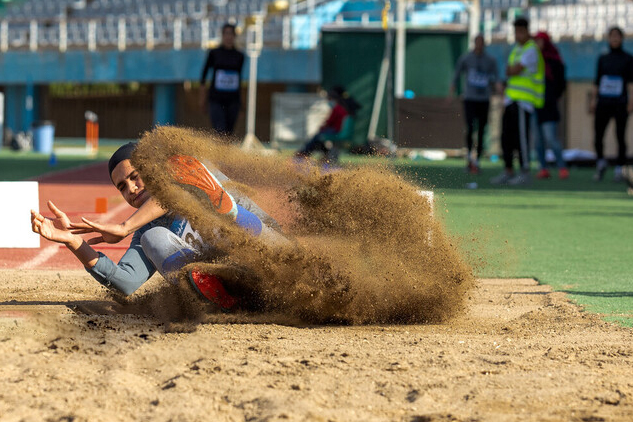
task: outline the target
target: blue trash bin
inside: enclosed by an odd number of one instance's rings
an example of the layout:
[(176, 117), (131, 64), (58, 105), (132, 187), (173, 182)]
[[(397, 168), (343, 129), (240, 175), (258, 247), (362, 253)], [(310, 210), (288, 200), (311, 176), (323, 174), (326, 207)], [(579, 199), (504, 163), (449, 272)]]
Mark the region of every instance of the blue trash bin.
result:
[(37, 122), (34, 122), (32, 130), (33, 134), (33, 148), (35, 152), (50, 154), (53, 150), (54, 136), (55, 128), (52, 122), (48, 121), (41, 121)]

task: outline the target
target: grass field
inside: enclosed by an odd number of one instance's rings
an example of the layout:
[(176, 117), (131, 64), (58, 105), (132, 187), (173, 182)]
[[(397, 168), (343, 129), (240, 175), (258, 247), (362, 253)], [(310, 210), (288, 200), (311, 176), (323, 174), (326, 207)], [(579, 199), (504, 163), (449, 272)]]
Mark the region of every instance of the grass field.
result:
[[(501, 164), (484, 163), (482, 175), (473, 176), (463, 173), (463, 160), (449, 160), (441, 162), (414, 162), (403, 160), (393, 163), (396, 170), (435, 190), (439, 209), (449, 231), (459, 238), (465, 251), (481, 277), (531, 277), (569, 294), (572, 299), (590, 311), (603, 314), (606, 319), (633, 326), (633, 270), (629, 262), (633, 254), (633, 224), (633, 198), (626, 195), (624, 185), (612, 182), (612, 174), (608, 174), (604, 182), (596, 183), (591, 180), (593, 168), (572, 168), (570, 180), (562, 181), (555, 178), (547, 181), (536, 180), (529, 186), (516, 188), (492, 186), (487, 181), (501, 170)], [(477, 182), (478, 189), (466, 189), (466, 183)]]

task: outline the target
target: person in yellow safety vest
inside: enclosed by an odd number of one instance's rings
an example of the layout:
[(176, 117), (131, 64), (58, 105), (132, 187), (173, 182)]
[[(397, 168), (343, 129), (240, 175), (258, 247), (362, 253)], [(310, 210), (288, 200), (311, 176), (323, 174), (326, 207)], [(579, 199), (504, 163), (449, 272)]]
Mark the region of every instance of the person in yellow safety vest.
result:
[[(503, 173), (491, 179), (491, 183), (496, 184), (521, 185), (531, 183), (530, 168), (530, 154), (529, 131), (531, 117), (535, 110), (543, 107), (545, 98), (545, 64), (541, 53), (536, 44), (531, 38), (529, 31), (529, 23), (525, 18), (520, 17), (515, 20), (514, 25), (516, 43), (509, 56), (506, 71), (507, 79), (506, 83), (501, 142), (505, 168)], [(521, 171), (516, 175), (513, 168), (514, 151), (518, 151)]]

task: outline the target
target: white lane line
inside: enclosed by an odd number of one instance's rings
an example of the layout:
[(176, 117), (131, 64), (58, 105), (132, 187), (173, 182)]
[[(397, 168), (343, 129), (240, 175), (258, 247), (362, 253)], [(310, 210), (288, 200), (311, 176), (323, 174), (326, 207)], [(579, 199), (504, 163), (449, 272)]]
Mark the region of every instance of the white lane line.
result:
[[(35, 257), (19, 266), (18, 269), (32, 269), (43, 264), (54, 256), (61, 249), (61, 245), (57, 244), (53, 244), (55, 245), (48, 246), (41, 250)], [(106, 222), (129, 206), (127, 203), (123, 202), (118, 205), (108, 212), (102, 216), (101, 221)]]
[(42, 264), (51, 258), (57, 253), (61, 246), (55, 243), (54, 245), (48, 246), (41, 250), (35, 257), (19, 266), (18, 269), (31, 269)]

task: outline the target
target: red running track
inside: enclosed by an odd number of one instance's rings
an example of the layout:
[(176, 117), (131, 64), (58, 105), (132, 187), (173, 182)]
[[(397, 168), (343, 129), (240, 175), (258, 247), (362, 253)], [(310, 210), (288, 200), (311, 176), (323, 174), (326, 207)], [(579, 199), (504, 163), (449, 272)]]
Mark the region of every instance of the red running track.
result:
[[(52, 216), (46, 204), (48, 200), (52, 200), (58, 208), (67, 213), (72, 221), (80, 221), (81, 215), (99, 222), (121, 222), (135, 211), (126, 203), (112, 184), (108, 175), (107, 162), (101, 162), (78, 168), (52, 173), (32, 179), (39, 182), (39, 202), (40, 212), (46, 216)], [(42, 239), (40, 249), (25, 249), (21, 248), (9, 249), (0, 249), (0, 268), (49, 269), (79, 269), (84, 268), (75, 257), (63, 246)], [(130, 241), (131, 237), (116, 245), (95, 246), (95, 249), (101, 251), (117, 262), (123, 254)], [(95, 208), (96, 198), (103, 197), (108, 198), (108, 212), (104, 214), (95, 214)], [(95, 235), (86, 235), (86, 239)]]

